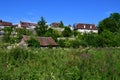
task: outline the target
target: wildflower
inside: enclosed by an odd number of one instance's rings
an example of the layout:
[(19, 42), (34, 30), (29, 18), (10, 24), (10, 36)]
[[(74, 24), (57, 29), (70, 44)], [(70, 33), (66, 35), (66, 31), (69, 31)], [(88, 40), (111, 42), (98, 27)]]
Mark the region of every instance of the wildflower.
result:
[(86, 53), (82, 53), (81, 56), (84, 60), (87, 56), (87, 54)]

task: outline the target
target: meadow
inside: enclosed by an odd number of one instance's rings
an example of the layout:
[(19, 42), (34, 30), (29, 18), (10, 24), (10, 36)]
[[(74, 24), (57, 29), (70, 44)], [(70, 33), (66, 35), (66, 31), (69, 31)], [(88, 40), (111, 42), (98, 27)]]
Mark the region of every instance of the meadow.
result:
[(17, 48), (9, 49), (11, 50), (4, 48), (0, 48), (0, 80), (119, 80), (120, 78), (120, 48), (88, 48), (90, 47), (84, 48), (83, 47), (75, 49), (71, 48), (60, 48), (52, 49), (46, 48), (47, 49), (32, 48), (26, 48), (28, 49)]

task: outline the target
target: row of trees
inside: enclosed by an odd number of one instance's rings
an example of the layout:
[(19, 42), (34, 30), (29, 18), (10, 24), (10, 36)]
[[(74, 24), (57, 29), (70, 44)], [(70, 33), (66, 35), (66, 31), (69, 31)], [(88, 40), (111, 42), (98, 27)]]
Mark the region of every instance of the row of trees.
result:
[(50, 36), (52, 36), (56, 41), (57, 37), (68, 37), (72, 36), (72, 32), (70, 28), (71, 27), (66, 26), (65, 27), (62, 21), (60, 21), (60, 25), (59, 26), (60, 28), (64, 28), (64, 31), (62, 32), (55, 30), (51, 28), (48, 28), (48, 25), (45, 24), (47, 23), (43, 17), (42, 16), (40, 21), (38, 21), (38, 25), (35, 30), (36, 30), (37, 35), (40, 36), (47, 36), (45, 37)]

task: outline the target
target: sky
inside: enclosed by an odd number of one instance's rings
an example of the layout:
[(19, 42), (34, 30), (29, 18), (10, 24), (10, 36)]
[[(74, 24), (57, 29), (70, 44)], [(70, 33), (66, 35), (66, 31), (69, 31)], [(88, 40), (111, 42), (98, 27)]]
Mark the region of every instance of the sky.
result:
[(47, 23), (49, 24), (53, 22), (57, 22), (64, 21), (62, 22), (66, 25), (73, 25), (75, 23), (86, 23), (98, 25), (99, 21), (103, 20), (104, 18), (109, 17), (110, 14), (115, 12), (120, 13), (120, 0), (1, 0), (0, 3), (0, 19), (4, 21), (12, 22), (14, 24), (18, 24), (20, 20), (21, 21), (30, 22), (35, 22), (37, 23), (40, 19), (43, 16)]

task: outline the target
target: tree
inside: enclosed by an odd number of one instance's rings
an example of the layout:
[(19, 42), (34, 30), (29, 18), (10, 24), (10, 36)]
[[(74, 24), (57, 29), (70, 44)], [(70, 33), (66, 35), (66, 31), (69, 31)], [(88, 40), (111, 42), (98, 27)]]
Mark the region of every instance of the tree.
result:
[(4, 31), (6, 35), (10, 35), (12, 31), (12, 27), (10, 26), (6, 27), (4, 27)]
[(10, 36), (12, 31), (12, 27), (8, 26), (9, 27), (4, 27), (4, 30), (5, 34), (2, 39), (4, 43), (5, 42), (10, 42)]
[(51, 37), (56, 41), (57, 41), (57, 37), (61, 36), (60, 35), (60, 33), (56, 30), (51, 29), (53, 28), (49, 28), (45, 34), (46, 37)]
[(76, 30), (73, 30), (73, 35), (76, 36), (74, 37), (79, 36), (77, 35), (81, 33)]
[(65, 27), (64, 31), (62, 33), (64, 37), (68, 37), (72, 36), (72, 32), (70, 28), (71, 27)]
[(38, 25), (36, 29), (37, 35), (40, 36), (44, 36), (47, 31), (48, 25), (47, 27), (46, 22), (42, 16), (40, 21), (38, 21)]
[(107, 30), (113, 33), (119, 31), (120, 29), (120, 14), (118, 13), (113, 13), (107, 18), (106, 18), (99, 22), (98, 27), (98, 32), (99, 34), (103, 32), (105, 30)]
[(60, 23), (59, 27), (63, 28), (64, 26), (63, 22), (61, 20)]
[(118, 13), (112, 13), (110, 16), (111, 19), (115, 20), (116, 24), (119, 28), (120, 30), (120, 14)]

